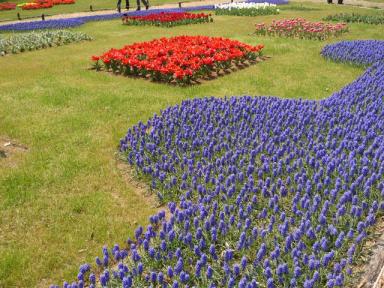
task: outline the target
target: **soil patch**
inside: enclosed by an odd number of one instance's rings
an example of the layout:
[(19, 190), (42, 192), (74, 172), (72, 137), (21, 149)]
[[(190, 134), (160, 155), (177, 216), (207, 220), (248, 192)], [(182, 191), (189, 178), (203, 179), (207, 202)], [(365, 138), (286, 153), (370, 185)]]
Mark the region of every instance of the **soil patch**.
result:
[(144, 203), (151, 207), (155, 207), (157, 208), (162, 207), (157, 198), (155, 194), (151, 191), (149, 186), (139, 180), (135, 170), (127, 163), (120, 159), (117, 159), (117, 166), (123, 178), (127, 185), (131, 186), (136, 195), (143, 199)]
[(15, 156), (16, 156), (21, 153), (28, 151), (28, 147), (13, 140), (6, 137), (0, 136), (0, 164), (4, 164), (7, 166), (13, 167), (16, 165), (15, 160)]
[(366, 242), (362, 248), (362, 253), (361, 262), (354, 267), (354, 273), (356, 281), (352, 283), (348, 287), (365, 288), (384, 288), (384, 270), (383, 272), (384, 264), (384, 215), (378, 219), (376, 224), (375, 229)]

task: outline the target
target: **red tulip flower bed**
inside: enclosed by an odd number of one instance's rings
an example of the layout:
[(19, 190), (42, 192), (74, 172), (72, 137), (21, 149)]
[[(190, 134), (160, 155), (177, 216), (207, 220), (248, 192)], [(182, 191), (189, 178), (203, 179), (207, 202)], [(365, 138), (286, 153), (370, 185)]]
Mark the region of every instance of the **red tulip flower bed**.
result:
[(197, 83), (202, 79), (210, 79), (256, 62), (260, 59), (263, 45), (253, 46), (242, 43), (238, 41), (218, 37), (196, 36), (176, 36), (178, 37), (156, 39), (149, 42), (136, 43), (131, 45), (126, 46), (121, 49), (112, 49), (100, 56), (92, 56), (97, 71), (102, 69), (127, 76), (136, 76), (158, 81), (183, 85)]
[(35, 0), (35, 1), (28, 3), (20, 7), (24, 10), (29, 10), (44, 9), (51, 8), (55, 5), (70, 4), (74, 4), (75, 2), (75, 0)]
[(51, 1), (36, 1), (28, 3), (20, 7), (24, 10), (32, 10), (43, 9), (52, 8), (53, 6), (53, 2)]
[(4, 2), (6, 3), (0, 3), (0, 11), (10, 10), (14, 10), (16, 8), (16, 4), (14, 3), (8, 2)]
[(71, 4), (75, 4), (75, 0), (54, 0), (52, 1), (54, 5), (64, 5)]
[(304, 39), (325, 40), (331, 37), (339, 36), (344, 33), (348, 31), (347, 25), (344, 23), (331, 24), (320, 22), (309, 22), (304, 19), (300, 18), (294, 19), (284, 19), (272, 22), (270, 26), (265, 25), (264, 23), (256, 25), (256, 34), (263, 35), (295, 38)]
[(162, 12), (160, 13), (152, 14), (140, 16), (126, 16), (122, 18), (124, 24), (131, 25), (148, 25), (170, 27), (181, 25), (194, 24), (212, 22), (213, 20), (210, 14), (198, 13), (199, 14), (184, 12)]

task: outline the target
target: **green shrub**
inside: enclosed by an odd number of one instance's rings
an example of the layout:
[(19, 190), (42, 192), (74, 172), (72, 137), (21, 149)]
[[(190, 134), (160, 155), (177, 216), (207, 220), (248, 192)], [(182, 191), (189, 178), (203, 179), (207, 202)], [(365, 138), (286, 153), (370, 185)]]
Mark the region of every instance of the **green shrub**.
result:
[(301, 5), (282, 5), (280, 8), (280, 10), (284, 10), (299, 11), (317, 11), (322, 10), (318, 8), (308, 7)]
[(380, 24), (384, 24), (384, 14), (380, 15), (365, 15), (354, 13), (341, 13), (333, 15), (328, 15), (328, 16), (324, 18), (324, 20), (329, 21), (341, 21), (351, 23), (360, 23), (373, 24), (377, 25)]

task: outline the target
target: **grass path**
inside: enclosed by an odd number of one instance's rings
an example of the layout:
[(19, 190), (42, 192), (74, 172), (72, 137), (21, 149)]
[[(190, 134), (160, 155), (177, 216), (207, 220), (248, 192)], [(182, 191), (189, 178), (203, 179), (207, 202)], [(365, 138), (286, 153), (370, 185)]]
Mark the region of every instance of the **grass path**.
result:
[[(276, 18), (296, 17), (300, 16), (312, 20), (319, 20), (330, 13), (360, 11), (356, 8), (315, 4), (304, 4), (321, 10), (301, 12), (285, 9), (279, 16), (249, 17), (217, 16), (214, 23), (203, 25), (180, 26), (171, 29), (151, 27), (129, 27), (121, 25), (120, 20), (88, 23), (76, 29), (87, 33), (94, 37), (94, 41), (81, 43), (0, 58), (0, 139), (10, 139), (27, 147), (28, 151), (17, 151), (8, 158), (0, 159), (0, 287), (45, 287), (62, 279), (74, 279), (79, 263), (92, 262), (104, 244), (123, 243), (139, 224), (145, 224), (148, 218), (157, 208), (148, 206), (146, 198), (135, 192), (135, 187), (124, 181), (116, 161), (116, 153), (119, 140), (130, 126), (147, 119), (165, 107), (193, 97), (237, 95), (275, 95), (283, 97), (311, 99), (322, 99), (354, 80), (364, 69), (330, 62), (321, 58), (319, 52), (326, 43), (341, 40), (335, 39), (325, 42), (259, 37), (251, 35), (257, 22), (269, 22)], [(272, 59), (198, 86), (183, 88), (149, 82), (145, 80), (119, 77), (106, 73), (90, 70), (90, 55), (97, 55), (112, 47), (117, 48), (129, 43), (182, 34), (221, 36), (237, 39), (250, 44), (265, 43), (265, 53)], [(342, 39), (383, 39), (384, 35), (377, 25), (351, 25), (350, 32)]]

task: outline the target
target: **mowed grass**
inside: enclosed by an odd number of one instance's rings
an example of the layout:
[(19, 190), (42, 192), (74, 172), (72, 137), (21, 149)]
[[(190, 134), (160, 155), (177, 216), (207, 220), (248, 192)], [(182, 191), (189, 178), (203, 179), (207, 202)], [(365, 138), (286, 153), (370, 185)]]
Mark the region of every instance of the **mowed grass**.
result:
[[(306, 12), (286, 10), (277, 16), (255, 17), (214, 17), (215, 23), (172, 28), (138, 27), (123, 26), (120, 21), (99, 22), (89, 23), (77, 29), (95, 37), (93, 41), (15, 55), (0, 58), (0, 137), (9, 138), (28, 147), (28, 152), (17, 152), (9, 158), (0, 160), (0, 287), (45, 287), (52, 283), (60, 283), (63, 278), (71, 280), (76, 277), (79, 264), (86, 262), (92, 263), (104, 244), (123, 243), (139, 224), (145, 225), (148, 217), (159, 208), (149, 206), (147, 199), (135, 190), (135, 186), (125, 181), (116, 159), (117, 146), (127, 129), (140, 121), (145, 121), (155, 113), (166, 107), (194, 97), (213, 96), (219, 97), (235, 95), (272, 95), (282, 97), (310, 99), (323, 99), (352, 81), (362, 73), (362, 68), (326, 61), (318, 54), (325, 44), (341, 40), (337, 38), (322, 42), (251, 36), (256, 22), (268, 22), (275, 18), (304, 17), (310, 20), (319, 20), (330, 13), (341, 12), (359, 12), (359, 8), (304, 4), (309, 7), (316, 7), (322, 10)], [(98, 55), (112, 47), (118, 48), (126, 44), (166, 36), (197, 34), (228, 37), (252, 44), (265, 43), (265, 55), (272, 56), (269, 60), (201, 85), (183, 88), (89, 70), (91, 55)], [(350, 26), (350, 31), (342, 39), (384, 39), (382, 27), (362, 24)]]

